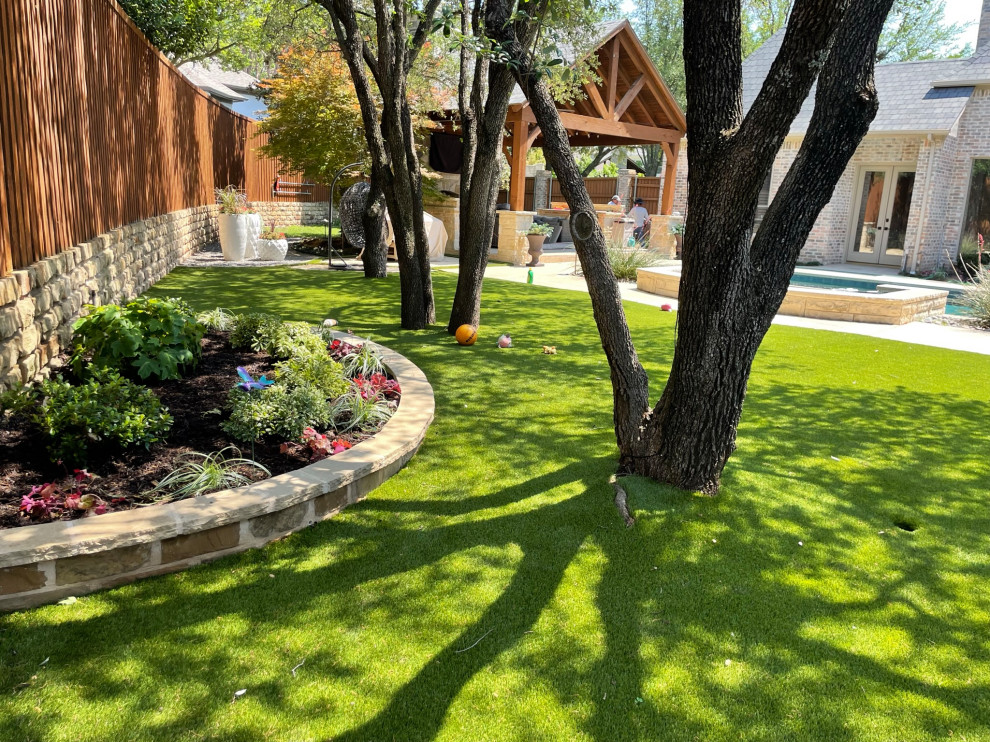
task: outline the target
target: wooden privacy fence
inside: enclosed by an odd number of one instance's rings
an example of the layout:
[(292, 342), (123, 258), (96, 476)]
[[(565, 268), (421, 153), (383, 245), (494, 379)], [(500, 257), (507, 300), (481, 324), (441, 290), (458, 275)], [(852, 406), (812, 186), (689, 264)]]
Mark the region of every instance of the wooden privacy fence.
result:
[[(250, 201), (326, 200), (325, 187), (306, 195), (272, 195), (272, 184), (280, 164), (255, 153), (254, 148), (263, 142), (252, 121), (219, 105), (185, 79), (143, 36), (113, 0), (0, 0), (0, 276), (129, 222), (214, 202), (214, 188), (232, 184), (244, 190)], [(284, 180), (301, 181), (300, 175), (281, 171)]]
[[(638, 177), (633, 180), (630, 198), (643, 198), (644, 206), (650, 214), (659, 214), (663, 177)], [(614, 177), (591, 177), (583, 179), (593, 203), (603, 204), (609, 201), (616, 192), (618, 179)], [(524, 209), (528, 211), (534, 210), (535, 177), (526, 178)], [(557, 180), (553, 179), (550, 201), (563, 202), (564, 198)], [(508, 197), (507, 191), (501, 189), (499, 196), (499, 203), (507, 201)], [(547, 208), (546, 203), (537, 204), (535, 208)]]

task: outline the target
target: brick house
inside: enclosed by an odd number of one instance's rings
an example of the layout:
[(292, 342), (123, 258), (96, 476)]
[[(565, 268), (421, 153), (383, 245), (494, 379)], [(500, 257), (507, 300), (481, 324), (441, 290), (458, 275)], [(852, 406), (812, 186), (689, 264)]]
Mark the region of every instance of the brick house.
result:
[[(876, 264), (924, 274), (955, 260), (960, 249), (974, 250), (978, 232), (990, 240), (990, 0), (984, 0), (976, 51), (970, 58), (896, 63), (877, 65), (875, 78), (880, 104), (877, 116), (836, 187), (832, 199), (823, 210), (801, 253), (801, 262)], [(783, 180), (800, 147), (810, 121), (814, 97), (813, 89), (778, 154), (761, 197), (758, 219)], [(748, 110), (764, 81), (784, 37), (781, 30), (744, 62), (744, 106)], [(674, 209), (683, 213), (686, 206), (686, 161), (680, 163)], [(681, 146), (681, 157), (686, 157), (686, 147)]]

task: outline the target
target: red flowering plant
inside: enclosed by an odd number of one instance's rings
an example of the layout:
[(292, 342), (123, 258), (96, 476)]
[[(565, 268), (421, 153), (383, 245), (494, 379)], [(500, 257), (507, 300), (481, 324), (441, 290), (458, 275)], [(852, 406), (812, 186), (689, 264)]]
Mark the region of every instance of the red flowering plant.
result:
[(374, 373), (367, 378), (361, 374), (352, 380), (354, 384), (363, 399), (375, 398), (379, 398), (387, 400), (397, 400), (401, 394), (401, 389), (398, 381), (387, 378), (384, 374), (378, 373)]
[(307, 427), (303, 432), (301, 442), (286, 442), (281, 445), (280, 450), (283, 454), (308, 451), (311, 461), (317, 461), (342, 452), (352, 447), (351, 443), (343, 439), (335, 438), (319, 433), (311, 427)]
[(58, 518), (68, 511), (84, 512), (87, 516), (104, 514), (108, 509), (108, 505), (102, 498), (86, 491), (94, 476), (84, 469), (75, 469), (72, 478), (72, 484), (67, 491), (56, 483), (47, 483), (32, 487), (29, 493), (22, 496), (20, 511), (33, 521)]
[(359, 346), (335, 338), (329, 345), (328, 351), (332, 359), (339, 362), (345, 357), (358, 351)]

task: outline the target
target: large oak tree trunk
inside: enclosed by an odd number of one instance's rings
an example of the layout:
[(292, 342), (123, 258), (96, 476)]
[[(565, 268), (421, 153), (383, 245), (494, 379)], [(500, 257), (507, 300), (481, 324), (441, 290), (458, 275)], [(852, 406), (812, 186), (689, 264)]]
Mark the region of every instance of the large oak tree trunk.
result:
[[(328, 11), (341, 51), (350, 71), (361, 110), (372, 166), (372, 181), (382, 187), (392, 226), (400, 272), (401, 324), (404, 329), (422, 329), (435, 321), (435, 314), (427, 238), (423, 214), (422, 183), (406, 87), (409, 72), (427, 37), (440, 0), (430, 0), (418, 14), (415, 29), (409, 27), (410, 7), (389, 5), (385, 0), (374, 0), (377, 58), (367, 43), (358, 23), (353, 0), (318, 0)], [(381, 98), (377, 100), (365, 70), (371, 70)]]
[[(572, 227), (612, 377), (616, 430), (621, 470), (641, 474), (687, 489), (716, 493), (724, 465), (732, 453), (753, 358), (785, 294), (801, 248), (875, 114), (878, 105), (872, 78), (876, 44), (892, 0), (796, 0), (781, 48), (762, 89), (744, 119), (742, 109), (741, 23), (739, 3), (685, 0), (685, 55), (688, 101), (688, 135), (691, 142), (688, 207), (675, 354), (669, 380), (656, 407), (649, 409), (648, 382), (633, 348), (591, 203), (570, 153), (565, 133), (545, 82), (537, 76), (525, 47), (504, 33), (501, 38), (519, 64), (515, 68), (543, 133), (546, 158), (556, 172), (574, 220), (585, 219), (590, 229), (586, 239)], [(754, 238), (752, 232), (759, 190), (791, 125), (820, 72), (815, 111), (802, 147)]]
[(488, 76), (487, 97), (475, 96), (474, 111), (478, 121), (476, 143), (472, 146), (469, 183), (462, 182), (458, 282), (447, 331), (453, 333), (461, 324), (480, 325), (481, 303), (483, 278), (488, 261), (496, 217), (495, 208), (499, 191), (500, 171), (500, 154), (503, 140), (504, 122), (515, 81), (510, 71), (501, 66), (492, 66)]
[[(458, 281), (447, 331), (453, 333), (463, 324), (479, 326), (481, 318), (481, 299), (484, 274), (489, 258), (496, 218), (495, 208), (499, 191), (501, 154), (504, 138), (504, 124), (515, 81), (512, 72), (506, 66), (490, 64), (488, 53), (477, 54), (472, 44), (462, 44), (460, 65), (459, 107), (462, 125), (463, 161), (460, 189), (460, 225)], [(461, 30), (463, 37), (484, 38), (487, 6), (486, 0), (473, 0), (468, 27), (468, 0), (462, 0)], [(528, 40), (536, 32), (537, 24), (527, 16), (516, 20), (514, 26), (515, 32)], [(473, 79), (468, 86), (469, 70)]]
[(365, 246), (362, 256), (362, 264), (366, 278), (385, 278), (387, 274), (387, 247), (384, 240), (385, 210), (384, 196), (380, 184), (371, 180), (366, 206), (362, 214), (362, 226), (365, 242)]

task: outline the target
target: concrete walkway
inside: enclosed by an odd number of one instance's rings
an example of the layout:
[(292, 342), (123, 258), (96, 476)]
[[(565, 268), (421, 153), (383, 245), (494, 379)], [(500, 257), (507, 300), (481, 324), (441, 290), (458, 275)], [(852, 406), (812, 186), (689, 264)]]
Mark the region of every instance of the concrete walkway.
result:
[[(778, 315), (774, 320), (774, 324), (848, 333), (928, 346), (990, 355), (990, 331), (944, 325), (928, 322), (915, 322), (904, 325), (889, 325), (816, 319), (792, 316)], [(560, 289), (587, 292), (587, 286), (583, 277), (573, 275), (571, 264), (546, 264), (534, 269), (534, 284)], [(676, 299), (639, 291), (634, 284), (622, 282), (619, 288), (624, 300), (659, 307), (667, 303), (675, 310), (678, 303)], [(485, 277), (521, 283), (526, 283), (528, 268), (497, 264), (488, 266)], [(456, 265), (452, 267), (443, 266), (439, 269), (451, 272), (457, 272)]]

